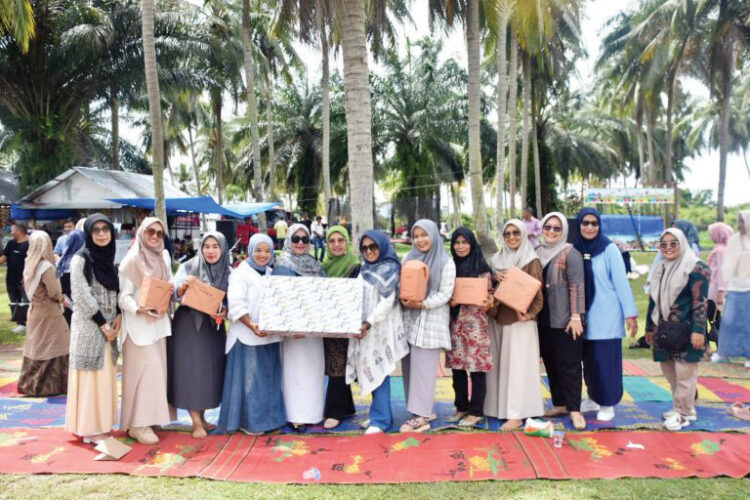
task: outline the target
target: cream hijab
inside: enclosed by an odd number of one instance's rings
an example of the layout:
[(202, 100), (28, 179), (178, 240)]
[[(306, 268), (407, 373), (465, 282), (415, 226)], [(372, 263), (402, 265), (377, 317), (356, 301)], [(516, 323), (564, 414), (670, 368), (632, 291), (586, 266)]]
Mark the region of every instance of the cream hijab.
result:
[(655, 325), (659, 325), (659, 319), (667, 320), (671, 308), (680, 294), (684, 289), (688, 282), (690, 274), (700, 260), (692, 250), (685, 235), (679, 228), (669, 228), (662, 233), (660, 240), (668, 233), (674, 236), (679, 243), (680, 255), (674, 260), (661, 259), (657, 264), (651, 281), (650, 296), (656, 304), (650, 316)]
[(502, 249), (493, 256), (490, 261), (490, 265), (495, 272), (508, 269), (513, 266), (522, 268), (535, 259), (539, 258), (528, 239), (524, 224), (520, 219), (510, 219), (504, 224), (502, 234), (504, 234), (509, 226), (513, 226), (519, 230), (521, 234), (521, 243), (519, 247), (514, 250), (508, 247), (503, 236)]
[(29, 299), (33, 296), (41, 280), (42, 276), (47, 269), (55, 267), (53, 263), (53, 249), (50, 236), (44, 231), (38, 230), (34, 230), (29, 237), (29, 246), (26, 259), (25, 259), (23, 276), (24, 288)]
[(729, 238), (724, 255), (722, 267), (722, 272), (724, 279), (728, 282), (733, 279), (745, 280), (750, 276), (750, 210), (742, 210), (739, 214), (743, 221), (745, 228), (744, 232), (737, 232)]
[(150, 277), (165, 281), (169, 281), (171, 274), (163, 255), (164, 247), (163, 241), (154, 249), (149, 248), (146, 244), (145, 239), (145, 231), (151, 224), (158, 223), (161, 227), (163, 232), (167, 230), (161, 220), (155, 217), (147, 217), (138, 228), (135, 241), (122, 261), (119, 267), (119, 272), (126, 277), (139, 288), (144, 277)]
[(537, 248), (537, 252), (540, 258), (541, 262), (543, 268), (555, 257), (563, 251), (568, 246), (573, 246), (567, 242), (567, 240), (569, 231), (567, 219), (564, 214), (557, 212), (551, 212), (544, 216), (541, 222), (542, 228), (550, 218), (556, 218), (560, 221), (562, 229), (561, 237), (554, 243), (548, 244), (542, 232), (542, 244)]

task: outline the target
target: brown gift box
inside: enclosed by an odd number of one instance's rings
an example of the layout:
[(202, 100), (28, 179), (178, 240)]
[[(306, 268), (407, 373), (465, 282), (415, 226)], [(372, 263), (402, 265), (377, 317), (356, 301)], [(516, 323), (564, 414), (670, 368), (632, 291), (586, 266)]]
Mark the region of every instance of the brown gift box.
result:
[(215, 315), (218, 313), (226, 292), (222, 291), (198, 280), (196, 280), (188, 286), (182, 300), (182, 304), (209, 315)]
[(516, 267), (512, 267), (507, 270), (506, 277), (498, 286), (494, 294), (495, 298), (505, 305), (519, 312), (526, 313), (533, 301), (536, 295), (541, 288), (542, 283), (538, 280)]
[(424, 301), (427, 295), (427, 288), (429, 277), (429, 270), (427, 265), (420, 261), (416, 260), (411, 260), (402, 264), (400, 278), (400, 298), (403, 299), (418, 301)]
[(140, 290), (137, 303), (139, 307), (156, 310), (161, 313), (167, 312), (172, 297), (171, 286), (170, 282), (150, 277), (144, 277)]
[(489, 280), (486, 278), (456, 278), (452, 298), (452, 303), (463, 305), (473, 305), (480, 306), (484, 304), (489, 295)]

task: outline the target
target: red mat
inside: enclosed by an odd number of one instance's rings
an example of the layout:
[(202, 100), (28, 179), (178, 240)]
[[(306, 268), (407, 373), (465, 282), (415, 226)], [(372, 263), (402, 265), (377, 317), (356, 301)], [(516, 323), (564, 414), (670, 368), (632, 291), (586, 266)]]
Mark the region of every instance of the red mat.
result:
[(750, 473), (750, 439), (747, 435), (716, 433), (620, 432), (569, 433), (563, 448), (555, 449), (550, 439), (526, 436), (520, 433), (383, 434), (368, 436), (324, 436), (310, 437), (283, 435), (252, 437), (241, 434), (229, 436), (211, 436), (204, 440), (195, 440), (186, 432), (160, 432), (161, 442), (151, 447), (130, 442), (134, 450), (119, 461), (93, 461), (96, 451), (59, 429), (7, 429), (0, 432), (0, 472), (33, 474), (48, 473), (122, 473), (134, 475), (194, 477), (245, 482), (296, 483), (385, 483), (549, 478), (554, 479), (580, 479), (634, 477), (656, 477), (667, 478), (727, 476), (744, 477)]

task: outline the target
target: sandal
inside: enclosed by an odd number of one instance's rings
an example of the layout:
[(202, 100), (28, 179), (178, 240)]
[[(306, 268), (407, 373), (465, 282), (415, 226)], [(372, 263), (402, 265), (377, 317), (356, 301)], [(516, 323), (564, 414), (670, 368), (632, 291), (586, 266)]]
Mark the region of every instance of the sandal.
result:
[(690, 421), (682, 415), (678, 414), (674, 414), (665, 420), (664, 425), (665, 429), (672, 431), (678, 431), (690, 425)]
[(325, 420), (323, 426), (325, 429), (330, 430), (335, 428), (340, 424), (340, 420), (330, 417), (326, 419)]
[(563, 415), (568, 414), (567, 408), (563, 406), (554, 406), (546, 411), (543, 416), (546, 418), (558, 417)]
[(458, 422), (458, 427), (473, 427), (479, 423), (483, 420), (483, 416), (471, 415), (467, 415)]
[(426, 431), (430, 429), (430, 423), (428, 418), (415, 415), (404, 423), (400, 428), (400, 432), (415, 432), (420, 433)]
[(746, 407), (743, 403), (735, 402), (730, 407), (730, 413), (735, 417), (741, 420), (750, 421), (750, 408)]
[(457, 411), (456, 413), (446, 419), (446, 422), (451, 423), (453, 423), (460, 422), (464, 417), (468, 415), (468, 412), (464, 411)]
[(572, 424), (575, 429), (580, 431), (585, 430), (586, 426), (586, 421), (583, 415), (579, 412), (570, 412), (570, 416)]

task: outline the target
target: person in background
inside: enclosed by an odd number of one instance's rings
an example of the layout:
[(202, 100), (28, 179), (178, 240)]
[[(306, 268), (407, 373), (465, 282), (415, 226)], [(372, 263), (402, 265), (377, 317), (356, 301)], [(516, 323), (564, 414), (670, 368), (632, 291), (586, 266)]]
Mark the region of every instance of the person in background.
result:
[[(715, 245), (707, 260), (710, 271), (710, 275), (708, 295), (707, 315), (712, 327), (708, 337), (710, 341), (716, 342), (718, 348), (721, 319), (721, 311), (723, 310), (726, 295), (727, 283), (724, 279), (721, 270), (724, 258), (724, 255), (729, 238), (735, 233), (732, 227), (722, 222), (718, 222), (708, 225), (708, 232)], [(717, 352), (713, 352), (711, 359), (712, 362), (721, 362), (725, 360)]]
[(308, 212), (303, 212), (302, 215), (302, 220), (299, 222), (304, 225), (305, 225), (309, 232), (311, 229), (312, 221), (309, 216)]
[[(664, 258), (655, 272), (651, 288), (646, 323), (646, 334), (648, 343), (653, 345), (653, 359), (660, 363), (662, 371), (670, 384), (673, 397), (673, 408), (663, 414), (665, 429), (677, 432), (697, 419), (695, 404), (697, 381), (697, 364), (703, 357), (706, 344), (706, 304), (709, 282), (710, 270), (691, 249), (687, 239), (681, 229), (671, 228), (663, 232), (660, 239), (660, 249)], [(656, 333), (666, 322), (684, 326), (684, 345), (678, 349), (667, 349), (654, 342)]]
[[(314, 251), (315, 259), (321, 262), (324, 260), (326, 251), (325, 233), (325, 229), (322, 223), (322, 216), (317, 216), (315, 221), (311, 225), (310, 230), (312, 237), (312, 242), (314, 246)], [(321, 251), (319, 256), (318, 252), (319, 248)]]
[[(29, 246), (26, 226), (20, 223), (13, 222), (11, 228), (11, 235), (13, 239), (7, 243), (0, 258), (0, 265), (7, 264), (6, 283), (6, 287), (11, 305), (11, 310), (13, 305), (25, 302), (24, 292), (22, 285), (24, 270), (24, 265)], [(12, 331), (15, 333), (21, 333), (25, 331), (26, 327), (26, 322), (18, 322), (16, 327)]]
[(65, 248), (66, 243), (69, 235), (75, 228), (76, 222), (74, 218), (69, 218), (64, 222), (63, 229), (63, 233), (57, 240), (55, 244), (54, 251), (54, 262), (57, 263), (63, 255)]
[(673, 227), (681, 230), (685, 236), (693, 252), (700, 258), (701, 248), (699, 242), (699, 232), (695, 225), (691, 222), (684, 219), (675, 219), (672, 224)]
[(79, 219), (78, 220), (75, 224), (75, 225), (74, 229), (83, 231), (84, 230), (84, 226), (87, 219), (88, 218), (84, 217)]
[[(119, 287), (119, 276), (114, 261), (116, 251), (114, 226), (108, 218), (101, 214), (93, 214), (88, 218), (84, 228), (84, 249), (70, 259), (71, 296), (76, 305), (71, 321), (70, 360), (66, 409), (65, 430), (83, 438), (84, 443), (95, 444), (107, 438), (118, 421), (117, 359), (118, 355), (117, 338), (122, 318), (117, 302)], [(68, 249), (77, 232), (75, 230), (68, 241)], [(66, 252), (58, 265), (66, 259)]]
[(280, 217), (274, 225), (274, 229), (276, 234), (275, 239), (275, 246), (277, 249), (282, 246), (287, 234), (288, 226), (287, 222), (285, 217)]
[[(324, 338), (325, 364), (325, 372), (328, 377), (328, 381), (326, 397), (324, 427), (328, 429), (336, 428), (343, 419), (356, 413), (351, 390), (345, 379), (347, 361), (348, 339)], [(352, 251), (350, 236), (343, 226), (332, 226), (326, 233), (327, 243), (329, 251), (326, 259), (322, 266), (327, 277), (338, 278), (356, 278), (360, 270), (360, 261)]]
[(528, 238), (534, 250), (540, 246), (539, 239), (542, 233), (542, 226), (539, 220), (533, 216), (532, 208), (528, 207), (523, 210), (523, 221), (525, 230), (528, 236)]
[(614, 407), (621, 400), (623, 392), (622, 351), (622, 339), (625, 335), (624, 323), (626, 322), (632, 338), (638, 331), (637, 320), (638, 312), (620, 251), (601, 231), (601, 220), (599, 212), (593, 208), (585, 208), (578, 212), (579, 235), (573, 246), (583, 255), (586, 308), (586, 319), (583, 350), (584, 379), (588, 390), (588, 398), (581, 403), (581, 412), (597, 411), (597, 421), (611, 421), (615, 415)]
[(747, 318), (747, 313), (750, 309), (750, 226), (750, 210), (741, 210), (738, 216), (738, 232), (729, 238), (722, 265), (722, 272), (723, 278), (727, 283), (727, 290), (722, 321), (722, 340), (719, 346), (719, 354), (724, 357), (736, 356), (745, 358), (745, 367), (750, 369), (750, 322)]
[(18, 384), (18, 392), (32, 396), (47, 396), (66, 393), (68, 380), (68, 355), (70, 343), (70, 332), (62, 314), (63, 295), (53, 261), (53, 249), (51, 239), (46, 232), (38, 230), (33, 232), (29, 238), (29, 248), (23, 273), (23, 285), (30, 302), (27, 325), (27, 333), (23, 348), (23, 359)]
[(626, 274), (631, 274), (632, 270), (631, 258), (630, 253), (625, 246), (625, 244), (618, 240), (613, 243), (615, 243), (619, 250), (622, 256), (623, 261), (625, 268)]
[[(70, 266), (71, 260), (86, 243), (86, 235), (84, 231), (74, 230), (66, 236), (65, 248), (61, 258), (56, 261), (57, 273), (61, 283), (63, 293), (67, 299), (72, 299)], [(66, 300), (64, 314), (68, 326), (70, 326), (72, 317), (72, 304)]]

